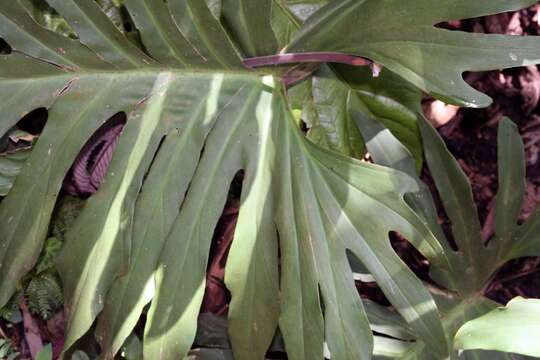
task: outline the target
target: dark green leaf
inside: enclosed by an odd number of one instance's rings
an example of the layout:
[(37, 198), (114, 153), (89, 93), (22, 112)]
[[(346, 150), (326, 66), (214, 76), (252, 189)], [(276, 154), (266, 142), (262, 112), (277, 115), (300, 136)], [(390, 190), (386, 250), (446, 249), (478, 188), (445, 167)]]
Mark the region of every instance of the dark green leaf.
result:
[(495, 241), (499, 242), (500, 252), (504, 254), (513, 246), (513, 235), (517, 227), (517, 223), (521, 210), (525, 194), (526, 181), (525, 172), (525, 156), (523, 142), (519, 134), (517, 126), (510, 120), (506, 118), (499, 123), (498, 138), (498, 171), (499, 187), (496, 198), (495, 219), (495, 231), (496, 237)]
[(51, 5), (62, 15), (63, 15), (76, 32), (81, 42), (96, 53), (103, 59), (119, 68), (133, 68), (153, 64), (154, 60), (135, 47), (116, 27), (103, 12), (99, 6), (95, 1), (81, 0), (48, 0)]
[(271, 4), (272, 0), (260, 0), (256, 1), (250, 0), (222, 0), (222, 15), (225, 25), (231, 34), (238, 42), (246, 57), (269, 55), (273, 54), (277, 52), (277, 43), (271, 25)]
[(481, 257), (477, 255), (487, 250), (483, 245), (480, 236), (480, 226), (470, 183), (455, 158), (453, 158), (437, 131), (426, 120), (422, 120), (419, 124), (424, 144), (424, 149), (426, 160), (447, 214), (452, 224), (453, 235), (465, 261), (462, 265), (454, 267), (454, 277), (458, 278), (457, 271), (463, 271), (471, 275), (461, 277), (461, 291), (467, 293), (480, 289), (493, 270), (494, 264), (486, 260), (485, 256)]
[(445, 0), (434, 3), (430, 0), (403, 1), (399, 0), (379, 1), (334, 0), (308, 19), (287, 48), (287, 52), (333, 51), (363, 56), (381, 64), (431, 94), (447, 101), (466, 106), (479, 107), (490, 105), (490, 99), (472, 88), (463, 80), (462, 73), (466, 71), (482, 71), (540, 63), (540, 40), (536, 37), (515, 37), (496, 35), (471, 34), (437, 28), (433, 25), (448, 20), (457, 20), (519, 9), (536, 3), (536, 0), (481, 0), (473, 2), (466, 0)]

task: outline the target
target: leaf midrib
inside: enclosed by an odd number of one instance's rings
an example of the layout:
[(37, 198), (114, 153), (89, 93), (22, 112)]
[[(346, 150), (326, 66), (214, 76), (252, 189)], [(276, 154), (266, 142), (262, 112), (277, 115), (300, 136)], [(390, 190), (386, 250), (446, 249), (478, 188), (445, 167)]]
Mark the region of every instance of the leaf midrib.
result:
[(1, 82), (29, 80), (33, 81), (37, 79), (46, 79), (63, 77), (70, 78), (85, 76), (85, 77), (94, 76), (110, 75), (117, 76), (138, 76), (158, 75), (165, 72), (170, 73), (174, 76), (194, 77), (198, 75), (205, 76), (222, 74), (226, 76), (237, 78), (243, 77), (247, 80), (259, 80), (264, 76), (271, 75), (278, 78), (277, 74), (259, 71), (250, 71), (252, 70), (241, 71), (229, 69), (207, 69), (199, 68), (185, 69), (165, 66), (161, 67), (153, 67), (149, 66), (135, 69), (119, 70), (113, 70), (81, 69), (76, 71), (43, 75), (42, 73), (34, 77), (33, 76), (16, 78), (0, 78)]

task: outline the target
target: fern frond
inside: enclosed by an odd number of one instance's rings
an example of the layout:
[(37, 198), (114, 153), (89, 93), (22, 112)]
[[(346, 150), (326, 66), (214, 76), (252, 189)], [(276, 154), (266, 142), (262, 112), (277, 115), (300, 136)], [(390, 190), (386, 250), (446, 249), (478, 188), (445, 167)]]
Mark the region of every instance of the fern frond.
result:
[(58, 279), (56, 275), (48, 273), (45, 273), (33, 278), (28, 285), (26, 291), (26, 295), (29, 308), (32, 313), (41, 315), (40, 316), (45, 320), (49, 319), (52, 314), (63, 306), (63, 296), (61, 287)]

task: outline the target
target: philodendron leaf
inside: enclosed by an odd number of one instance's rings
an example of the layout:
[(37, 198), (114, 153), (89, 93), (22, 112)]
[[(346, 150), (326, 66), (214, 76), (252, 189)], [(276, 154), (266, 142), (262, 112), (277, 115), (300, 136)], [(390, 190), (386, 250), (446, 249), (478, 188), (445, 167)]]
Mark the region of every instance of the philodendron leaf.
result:
[[(537, 232), (539, 220), (538, 212), (521, 225), (516, 224), (522, 204), (525, 169), (523, 145), (517, 127), (508, 118), (503, 118), (499, 124), (499, 188), (496, 199), (496, 218), (495, 235), (487, 247), (482, 241), (480, 234), (480, 226), (470, 184), (456, 159), (453, 158), (435, 129), (425, 119), (419, 123), (424, 143), (426, 160), (448, 216), (451, 221), (454, 238), (460, 251), (450, 256), (454, 271), (454, 282), (462, 293), (472, 293), (480, 291), (492, 274), (507, 261), (526, 256), (538, 256), (540, 252)], [(460, 271), (466, 272), (459, 276)]]
[[(31, 57), (18, 52), (1, 56), (2, 134), (25, 113), (39, 106), (48, 109), (48, 122), (9, 196), (0, 205), (0, 303), (6, 303), (23, 275), (32, 268), (40, 252), (63, 179), (91, 135), (113, 116), (125, 116), (126, 122), (102, 186), (88, 200), (69, 231), (57, 266), (63, 279), (67, 319), (65, 349), (70, 348), (98, 321), (95, 334), (106, 359), (112, 359), (136, 324), (145, 306), (150, 303), (143, 343), (144, 358), (181, 358), (189, 352), (196, 333), (197, 319), (203, 295), (207, 260), (214, 229), (219, 219), (233, 178), (241, 170), (245, 171), (239, 218), (226, 269), (226, 284), (232, 295), (229, 314), (229, 335), (235, 359), (263, 359), (279, 324), (290, 359), (297, 360), (322, 358), (325, 341), (334, 359), (370, 359), (372, 351), (372, 332), (357, 291), (347, 257), (348, 250), (363, 262), (413, 333), (439, 357), (447, 356), (446, 341), (435, 304), (427, 290), (393, 251), (387, 235), (398, 230), (420, 249), (432, 263), (448, 269), (445, 252), (404, 200), (406, 193), (418, 191), (416, 183), (403, 173), (360, 162), (320, 148), (310, 142), (298, 128), (287, 99), (275, 79), (234, 67), (235, 53), (227, 43), (205, 42), (199, 57), (188, 57), (182, 42), (170, 41), (180, 34), (166, 32), (167, 27), (179, 25), (189, 39), (207, 39), (213, 32), (229, 38), (223, 27), (203, 27), (195, 15), (214, 17), (204, 3), (167, 1), (166, 7), (133, 0), (128, 2), (141, 32), (165, 31), (155, 38), (160, 47), (145, 46), (157, 60), (149, 60), (117, 30), (93, 3), (75, 0), (51, 2), (77, 33), (81, 42), (24, 26), (30, 21), (16, 2), (0, 6), (0, 29), (9, 29), (2, 34), (8, 42), (14, 41), (23, 53), (26, 39), (40, 48), (28, 47)], [(204, 51), (222, 60), (199, 66)], [(187, 7), (181, 25), (166, 20)], [(241, 20), (233, 26), (237, 30), (246, 25)], [(140, 33), (144, 43), (155, 39)], [(248, 12), (249, 3), (237, 2)], [(32, 58), (42, 54), (47, 62)], [(223, 3), (231, 12), (233, 2)], [(5, 20), (18, 14), (17, 22)], [(225, 71), (202, 69), (222, 67)], [(258, 38), (245, 37), (240, 43)], [(93, 55), (78, 61), (87, 52)]]
[(481, 16), (519, 9), (537, 3), (537, 0), (445, 0), (434, 2), (430, 0), (403, 1), (399, 0), (380, 1), (374, 0), (334, 0), (309, 18), (284, 51), (292, 53), (322, 51), (339, 52), (363, 56), (383, 65), (432, 95), (456, 104), (476, 107), (489, 106), (490, 98), (472, 88), (461, 78), (464, 71), (482, 71), (540, 63), (540, 39), (534, 36), (516, 37), (452, 31), (434, 27), (440, 22)]
[[(535, 254), (535, 240), (533, 230), (537, 223), (537, 216), (533, 217), (520, 229), (517, 224), (517, 217), (523, 197), (524, 167), (523, 146), (517, 128), (513, 122), (505, 118), (499, 124), (499, 164), (500, 182), (497, 200), (500, 222), (490, 248), (480, 247), (480, 251), (472, 255), (483, 259), (484, 268), (473, 273), (491, 274), (503, 262), (520, 254)], [(495, 303), (483, 297), (476, 296), (467, 300), (467, 278), (460, 269), (471, 266), (471, 262), (463, 254), (455, 253), (448, 248), (445, 237), (436, 221), (436, 212), (428, 189), (422, 185), (422, 190), (407, 199), (411, 205), (424, 219), (432, 231), (446, 248), (454, 270), (443, 277), (435, 276), (436, 267), (431, 268), (432, 278), (449, 288), (457, 287), (462, 294), (454, 293), (441, 294), (435, 298), (443, 315), (443, 325), (447, 334), (453, 334), (467, 321), (482, 315), (496, 307)], [(456, 203), (472, 204), (467, 191), (462, 191), (461, 196), (454, 190), (464, 186), (466, 180), (445, 147), (440, 137), (433, 128), (421, 119), (425, 148), (429, 164), (438, 182), (443, 178), (443, 183), (439, 185), (447, 207), (454, 217), (459, 208)], [(355, 116), (369, 152), (375, 162), (404, 171), (421, 183), (415, 173), (412, 157), (405, 147), (385, 128), (367, 115), (357, 110)], [(388, 343), (388, 349), (400, 349), (407, 354), (396, 357), (411, 359), (424, 359), (428, 356), (422, 343), (418, 342), (404, 350), (404, 344), (399, 342)], [(467, 351), (460, 354), (460, 359), (506, 359), (521, 358), (514, 355), (482, 351)], [(376, 347), (376, 358), (394, 358), (397, 356), (387, 355)], [(482, 281), (471, 290), (481, 292)], [(471, 221), (455, 222), (465, 227)], [(479, 236), (471, 237), (470, 241), (476, 240), (481, 245)], [(470, 245), (462, 244), (466, 249)], [(386, 326), (391, 324), (386, 320)]]
[(536, 299), (526, 299), (519, 297), (510, 301), (506, 307), (501, 307), (494, 310), (485, 315), (468, 322), (461, 327), (455, 336), (454, 345), (456, 349), (476, 349), (493, 350), (516, 353), (532, 356), (540, 357), (540, 344), (537, 337), (540, 330), (540, 300)]
[[(426, 256), (444, 267), (444, 254), (403, 200), (403, 193), (416, 190), (415, 183), (405, 175), (341, 157), (312, 145), (297, 129), (284, 97), (278, 92), (269, 94), (257, 76), (178, 71), (137, 73), (129, 72), (61, 74), (56, 76), (4, 79), (6, 88), (26, 88), (27, 83), (69, 86), (49, 109), (49, 121), (18, 183), (0, 207), (2, 250), (1, 295), (6, 301), (19, 277), (33, 265), (34, 255), (21, 258), (14, 254), (39, 252), (56, 196), (64, 175), (85, 141), (104, 120), (121, 110), (129, 117), (103, 186), (90, 198), (68, 234), (60, 265), (65, 287), (68, 316), (66, 346), (70, 346), (87, 331), (96, 317), (103, 310), (98, 327), (98, 339), (110, 355), (118, 349), (148, 301), (152, 300), (145, 340), (146, 357), (184, 355), (191, 346), (202, 296), (207, 256), (214, 228), (224, 204), (229, 183), (240, 168), (246, 172), (239, 222), (227, 266), (227, 283), (233, 295), (229, 317), (233, 349), (240, 360), (263, 356), (276, 330), (281, 305), (281, 327), (292, 359), (303, 359), (306, 352), (319, 358), (325, 338), (337, 359), (369, 358), (371, 333), (356, 291), (346, 256), (347, 248), (360, 258), (417, 334), (439, 351), (445, 352), (445, 341), (434, 304), (426, 290), (391, 249), (386, 234), (396, 229), (416, 243), (427, 240)], [(277, 273), (277, 231), (280, 235), (282, 266), (290, 270), (283, 274), (280, 306)], [(153, 269), (157, 269), (157, 292), (153, 294)], [(324, 321), (319, 302), (319, 286), (325, 309)], [(388, 219), (383, 224), (375, 220), (382, 214)], [(43, 86), (36, 86), (32, 96), (38, 96)], [(36, 171), (45, 181), (35, 182)], [(146, 181), (139, 196), (139, 184)], [(5, 119), (16, 121), (16, 114)]]

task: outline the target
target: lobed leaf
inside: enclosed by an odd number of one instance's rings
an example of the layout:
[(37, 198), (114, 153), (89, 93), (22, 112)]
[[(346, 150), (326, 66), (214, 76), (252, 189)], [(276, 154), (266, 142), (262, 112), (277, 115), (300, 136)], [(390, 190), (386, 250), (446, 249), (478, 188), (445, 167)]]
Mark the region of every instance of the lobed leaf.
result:
[(537, 3), (533, 0), (484, 0), (472, 2), (466, 0), (434, 2), (427, 0), (407, 1), (393, 0), (384, 2), (373, 0), (336, 0), (329, 3), (308, 19), (292, 41), (286, 48), (285, 52), (341, 52), (366, 57), (384, 66), (430, 94), (452, 103), (473, 107), (483, 107), (490, 104), (490, 98), (472, 88), (461, 78), (464, 71), (481, 71), (536, 64), (540, 62), (539, 37), (516, 37), (459, 32), (436, 28), (435, 24), (448, 20), (457, 20), (515, 10)]
[(92, 50), (102, 59), (113, 64), (119, 68), (124, 68), (128, 69), (148, 65), (155, 62), (140, 50), (125, 37), (108, 18), (95, 1), (79, 0), (48, 0), (51, 5), (65, 18), (78, 35), (80, 42)]

